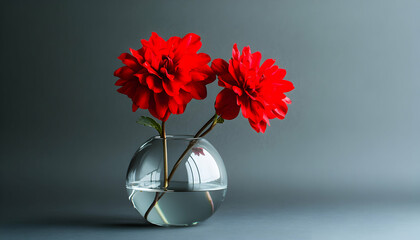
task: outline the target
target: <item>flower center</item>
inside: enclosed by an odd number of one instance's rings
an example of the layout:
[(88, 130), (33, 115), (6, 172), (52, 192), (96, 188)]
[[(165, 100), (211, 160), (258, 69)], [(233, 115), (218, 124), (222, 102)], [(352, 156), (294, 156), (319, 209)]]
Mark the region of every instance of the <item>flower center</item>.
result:
[(160, 71), (162, 74), (166, 75), (166, 72), (167, 73), (171, 74), (173, 69), (173, 60), (168, 56), (162, 56), (162, 60), (161, 64)]

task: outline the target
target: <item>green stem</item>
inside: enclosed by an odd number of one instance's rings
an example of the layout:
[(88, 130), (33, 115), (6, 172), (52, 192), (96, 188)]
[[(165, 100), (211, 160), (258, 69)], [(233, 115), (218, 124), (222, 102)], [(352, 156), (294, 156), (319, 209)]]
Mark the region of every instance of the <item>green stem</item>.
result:
[[(169, 184), (168, 177), (168, 167), (167, 148), (167, 143), (166, 132), (165, 121), (162, 121), (162, 130), (161, 137), (163, 140), (163, 148), (164, 168), (164, 189), (166, 190)], [(156, 192), (152, 205), (149, 207), (144, 216), (144, 217), (147, 221), (148, 216), (153, 208), (157, 203), (159, 197), (159, 193), (157, 192)]]
[(167, 147), (167, 142), (165, 126), (165, 121), (162, 121), (162, 132), (163, 144), (163, 148), (164, 166), (164, 185), (165, 191), (167, 188), (169, 183), (168, 178), (168, 164)]
[(217, 113), (214, 114), (216, 115), (212, 115), (214, 116), (208, 120), (202, 127), (194, 136), (194, 138), (200, 137), (200, 135), (207, 127), (207, 126), (216, 120), (217, 122)]
[[(215, 123), (217, 123), (217, 114), (215, 114), (212, 118), (207, 121), (204, 125), (194, 136), (194, 138), (202, 137), (206, 135), (209, 131), (210, 130), (214, 128)], [(174, 165), (173, 169), (172, 169), (168, 179), (169, 182), (172, 178), (176, 170), (185, 156), (189, 151), (195, 144), (197, 141), (197, 139), (193, 139)], [(209, 124), (213, 124), (212, 125), (205, 133), (206, 134), (201, 134), (204, 130)]]

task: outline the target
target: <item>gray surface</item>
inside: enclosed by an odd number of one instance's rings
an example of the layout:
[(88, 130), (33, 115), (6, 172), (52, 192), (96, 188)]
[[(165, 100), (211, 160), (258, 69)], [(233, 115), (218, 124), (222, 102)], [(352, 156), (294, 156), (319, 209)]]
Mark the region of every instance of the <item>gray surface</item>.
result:
[[(170, 233), (183, 235), (190, 231), (195, 234), (208, 231), (218, 235), (223, 226), (226, 233), (242, 235), (244, 229), (273, 238), (278, 235), (293, 239), (337, 239), (347, 235), (351, 239), (396, 236), (407, 239), (420, 235), (412, 227), (419, 219), (415, 212), (420, 193), (420, 117), (418, 104), (420, 100), (420, 46), (420, 1), (223, 1), (4, 1), (0, 3), (1, 51), (0, 186), (0, 219), (3, 225), (1, 234), (20, 238), (31, 233), (40, 237), (55, 236), (78, 238), (78, 230), (94, 236), (118, 237)], [(132, 113), (128, 98), (116, 92), (112, 72), (122, 64), (115, 58), (130, 48), (140, 48), (140, 38), (148, 38), (153, 30), (166, 38), (193, 32), (202, 35), (203, 49), (213, 58), (229, 58), (233, 42), (262, 52), (264, 58), (273, 58), (288, 71), (287, 78), (295, 84), (296, 90), (289, 95), (293, 101), (285, 121), (273, 121), (266, 134), (255, 134), (244, 118), (228, 121), (213, 132), (208, 137), (224, 158), (229, 176), (229, 198), (216, 217), (203, 226), (190, 229), (161, 230), (126, 228), (108, 229), (61, 224), (50, 226), (37, 218), (48, 217), (52, 210), (52, 218), (66, 215), (70, 205), (72, 214), (89, 215), (95, 220), (97, 211), (108, 217), (120, 218), (118, 208), (132, 214), (123, 188), (126, 168), (135, 149), (155, 132), (137, 125), (134, 120), (146, 111)], [(184, 115), (171, 117), (167, 125), (169, 133), (178, 134), (192, 133), (212, 115), (212, 105), (220, 88), (213, 84), (206, 100), (190, 102)], [(283, 197), (291, 201), (339, 202), (344, 199), (354, 208), (333, 208), (322, 211), (316, 206), (296, 205), (291, 209), (272, 203)], [(392, 199), (389, 207), (376, 207), (366, 213), (364, 205), (371, 200)], [(265, 204), (274, 205), (273, 209), (261, 208)], [(242, 202), (242, 209), (234, 207), (236, 202)], [(264, 216), (255, 213), (261, 210), (268, 213)]]
[(0, 235), (5, 239), (105, 239), (226, 239), (311, 239), (334, 240), (338, 239), (347, 240), (393, 240), (397, 239), (412, 240), (417, 240), (420, 233), (418, 226), (420, 219), (420, 205), (408, 202), (390, 203), (383, 203), (373, 202), (360, 204), (348, 203), (329, 203), (318, 204), (278, 204), (274, 206), (269, 204), (253, 205), (224, 205), (211, 219), (197, 226), (186, 228), (163, 228), (145, 224), (129, 208), (85, 210), (84, 213), (69, 213), (62, 210), (53, 214), (35, 219), (10, 223), (0, 226)]

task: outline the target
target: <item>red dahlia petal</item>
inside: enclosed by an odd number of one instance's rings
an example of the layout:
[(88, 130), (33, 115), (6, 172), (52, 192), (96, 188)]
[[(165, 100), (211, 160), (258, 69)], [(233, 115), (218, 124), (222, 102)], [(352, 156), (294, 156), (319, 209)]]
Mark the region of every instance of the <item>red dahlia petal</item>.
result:
[(234, 43), (232, 51), (232, 55), (233, 59), (239, 60), (240, 53), (239, 51), (236, 43)]
[(190, 93), (193, 98), (200, 100), (206, 98), (207, 94), (206, 86), (202, 83), (198, 82), (192, 82), (183, 87), (184, 90)]
[(151, 47), (151, 45), (148, 40), (144, 39), (141, 39), (141, 44), (142, 42), (143, 47)]
[(209, 77), (209, 75), (203, 72), (199, 71), (195, 72), (197, 71), (194, 71), (190, 72), (190, 73), (192, 81), (204, 81), (208, 79)]
[[(248, 75), (249, 71), (247, 67), (243, 64), (240, 64), (239, 67), (239, 76), (242, 76), (238, 78), (240, 81), (249, 81), (249, 79)], [(255, 88), (255, 86), (251, 86), (251, 88)], [(254, 85), (256, 85), (255, 83)]]
[(138, 108), (133, 102), (132, 107), (132, 111), (135, 112)]
[(177, 69), (177, 73), (176, 71), (174, 81), (181, 82), (182, 84), (186, 84), (191, 81), (191, 78), (190, 69)]
[(157, 34), (158, 33), (152, 32), (152, 34), (150, 38), (149, 39), (150, 44), (155, 47), (157, 48), (161, 48), (161, 47), (166, 45), (166, 41)]
[(186, 104), (177, 104), (177, 102), (172, 98), (170, 98), (168, 104), (169, 109), (171, 113), (176, 114), (182, 114), (185, 110)]
[(167, 111), (163, 119), (161, 120), (163, 121), (167, 121), (167, 120), (169, 117), (171, 113), (169, 112), (171, 111)]
[(251, 108), (247, 109), (252, 113), (252, 118), (258, 121), (261, 121), (264, 117), (264, 112), (265, 110), (263, 105), (258, 101), (256, 101), (250, 100), (250, 104), (249, 107)]
[(169, 79), (164, 79), (162, 82), (163, 87), (166, 93), (170, 96), (174, 96), (179, 94), (179, 90), (181, 85), (177, 82), (168, 80)]
[(252, 59), (250, 48), (249, 46), (245, 46), (242, 51), (242, 54), (240, 58), (241, 63), (247, 67), (248, 68), (250, 68), (251, 67)]
[(174, 75), (173, 75), (169, 73), (168, 73), (167, 69), (162, 67), (160, 70), (161, 73), (165, 74), (165, 75), (167, 78), (168, 79), (172, 81), (174, 80)]
[(228, 73), (228, 68), (229, 64), (224, 60), (219, 58), (220, 59), (214, 59), (211, 64), (211, 68), (217, 75), (221, 75), (227, 73)]
[(216, 75), (210, 67), (207, 64), (200, 67), (196, 68), (191, 72), (190, 73), (192, 81), (201, 81), (201, 83), (206, 84), (212, 83), (216, 79)]
[(227, 120), (231, 120), (235, 118), (236, 118), (239, 113), (240, 108), (237, 104), (237, 96), (232, 90), (224, 88), (218, 95), (217, 95), (215, 103), (215, 108), (218, 115)]
[(178, 62), (177, 67), (180, 68), (193, 69), (198, 68), (204, 65), (207, 65), (211, 60), (210, 56), (204, 53), (201, 53), (197, 54), (185, 54)]
[(186, 105), (188, 103), (192, 100), (192, 97), (190, 93), (185, 91), (182, 89), (180, 89), (179, 94), (180, 95), (174, 96), (173, 97), (175, 101), (176, 101), (178, 105), (182, 105), (182, 104)]
[(155, 76), (153, 75), (148, 75), (146, 78), (147, 86), (148, 84), (149, 89), (153, 90), (155, 93), (159, 93), (163, 91), (162, 81)]
[(118, 92), (126, 95), (130, 98), (134, 98), (133, 97), (135, 94), (138, 83), (135, 81), (127, 81), (127, 83), (123, 86), (121, 88), (117, 89)]
[(238, 88), (240, 87), (234, 86), (233, 85), (232, 90), (239, 96), (241, 96), (243, 93), (242, 89)]
[(123, 63), (123, 64), (127, 65), (127, 66), (135, 71), (137, 71), (139, 67), (139, 65), (136, 58), (127, 53), (123, 53), (117, 58), (120, 59)]
[(137, 73), (133, 75), (137, 77), (140, 84), (147, 85), (147, 84), (146, 80), (148, 75), (150, 74), (146, 73)]
[(282, 92), (288, 92), (293, 90), (294, 88), (294, 86), (292, 82), (285, 80), (283, 80), (278, 83), (275, 85), (279, 86)]
[(149, 63), (150, 64), (152, 64), (154, 58), (156, 57), (151, 48), (144, 48), (145, 54), (144, 52), (144, 57), (145, 61)]
[(267, 125), (267, 123), (263, 121), (260, 121), (259, 125), (260, 131), (261, 133), (265, 133)]
[(273, 113), (275, 117), (279, 119), (284, 119), (286, 115), (286, 113), (285, 113), (279, 109), (277, 108), (272, 110), (272, 115)]
[(148, 89), (147, 87), (141, 85), (137, 88), (135, 97), (134, 99), (137, 106), (143, 109), (145, 109), (149, 108), (150, 97), (152, 96), (153, 92)]
[(245, 118), (249, 118), (251, 113), (250, 108), (250, 100), (248, 96), (246, 95), (242, 95), (244, 96), (238, 97), (237, 101), (237, 105), (239, 105), (241, 109), (242, 114)]
[(264, 133), (266, 129), (267, 124), (263, 121), (255, 122), (253, 120), (249, 119), (248, 120), (251, 126), (257, 133), (261, 132)]
[(244, 76), (246, 76), (246, 83), (247, 89), (250, 89), (255, 90), (262, 83), (259, 78), (256, 77), (255, 74), (249, 74)]
[(178, 114), (179, 107), (177, 106), (179, 106), (173, 98), (170, 98), (168, 102), (168, 106), (170, 111), (172, 112), (170, 113), (177, 114)]
[(258, 52), (253, 53), (252, 56), (252, 63), (251, 68), (255, 69), (259, 67), (260, 66), (261, 54), (261, 53), (257, 51)]
[(259, 73), (262, 74), (275, 63), (275, 60), (271, 59), (268, 59), (265, 61), (264, 62), (259, 69)]
[(150, 74), (152, 74), (159, 78), (161, 78), (161, 77), (157, 71), (156, 73), (156, 71), (149, 62), (145, 62), (141, 65), (146, 69), (148, 70), (146, 71)]
[(119, 79), (118, 79), (115, 84), (115, 86), (122, 86), (129, 80)]
[(170, 37), (167, 42), (167, 45), (169, 49), (169, 57), (173, 59), (174, 59), (174, 55), (173, 55), (175, 50), (178, 48), (179, 43), (181, 39), (181, 38), (177, 36), (172, 36), (174, 37)]
[(278, 69), (276, 73), (274, 74), (274, 78), (277, 79), (281, 80), (285, 77), (286, 73), (287, 73), (285, 69)]
[(272, 66), (265, 70), (264, 74), (266, 77), (270, 77), (275, 78), (275, 75), (279, 69), (279, 67), (275, 65)]
[(140, 55), (138, 50), (131, 49), (131, 48), (129, 49), (132, 55), (137, 59), (138, 63), (142, 63), (144, 60), (144, 58), (141, 54)]
[(124, 66), (118, 69), (114, 72), (114, 76), (118, 77), (122, 79), (128, 79), (126, 80), (133, 78), (134, 71), (128, 67), (126, 66)]
[(243, 78), (244, 76), (241, 77), (241, 76), (239, 68), (239, 62), (232, 59), (229, 61), (229, 65), (228, 70), (230, 74), (233, 78), (238, 84), (242, 82), (243, 82)]
[(276, 105), (271, 111), (271, 113), (275, 115), (275, 117), (280, 119), (284, 119), (287, 113), (288, 109), (288, 108), (287, 104), (283, 101), (281, 103)]
[(155, 107), (156, 113), (159, 119), (163, 121), (165, 118), (167, 114), (168, 108), (168, 99), (169, 101), (168, 95), (164, 93), (159, 93), (161, 94), (154, 93)]
[(186, 104), (180, 104), (182, 105), (178, 105), (178, 114), (180, 114), (184, 113), (186, 106)]
[(227, 74), (220, 75), (218, 76), (219, 82), (218, 80), (218, 85), (224, 87), (231, 88), (238, 85), (235, 79), (234, 80), (230, 73), (225, 73)]
[(182, 51), (186, 51), (188, 53), (195, 53), (200, 49), (202, 44), (200, 40), (201, 40), (200, 36), (197, 36), (199, 35), (193, 33), (189, 33), (182, 38), (177, 49), (176, 50), (177, 53), (182, 53)]
[(159, 119), (159, 117), (156, 111), (156, 104), (154, 98), (155, 97), (150, 97), (149, 100), (149, 107), (148, 109), (152, 116), (153, 116), (158, 119)]
[(166, 121), (168, 118), (170, 114), (170, 112), (168, 111), (166, 111), (166, 114), (162, 117), (158, 115), (156, 108), (156, 104), (153, 97), (152, 99), (151, 97), (151, 100), (149, 104), (149, 108), (148, 109), (149, 111), (152, 115), (153, 116), (158, 119), (162, 121)]
[(207, 65), (211, 60), (210, 56), (208, 54), (202, 53), (198, 53), (200, 54), (195, 55), (195, 59), (193, 64), (194, 64), (195, 67), (193, 68), (199, 67), (203, 65)]
[(291, 104), (293, 102), (289, 99), (291, 98), (286, 97), (282, 100), (287, 104)]

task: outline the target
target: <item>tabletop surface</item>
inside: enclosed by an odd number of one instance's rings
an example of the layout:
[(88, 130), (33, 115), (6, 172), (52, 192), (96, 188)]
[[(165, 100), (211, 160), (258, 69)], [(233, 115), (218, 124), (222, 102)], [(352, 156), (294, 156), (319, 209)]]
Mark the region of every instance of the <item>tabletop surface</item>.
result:
[(261, 202), (257, 204), (235, 204), (231, 202), (222, 206), (214, 216), (205, 222), (193, 227), (162, 228), (147, 224), (130, 206), (118, 207), (102, 207), (76, 206), (67, 209), (63, 208), (28, 212), (21, 211), (15, 214), (10, 210), (2, 217), (0, 225), (0, 239), (102, 239), (203, 239), (317, 239), (321, 240), (336, 239), (362, 240), (367, 239), (383, 240), (408, 239), (420, 239), (420, 202), (396, 202), (380, 203), (374, 202), (318, 203), (309, 204), (295, 203), (281, 203), (270, 206)]

